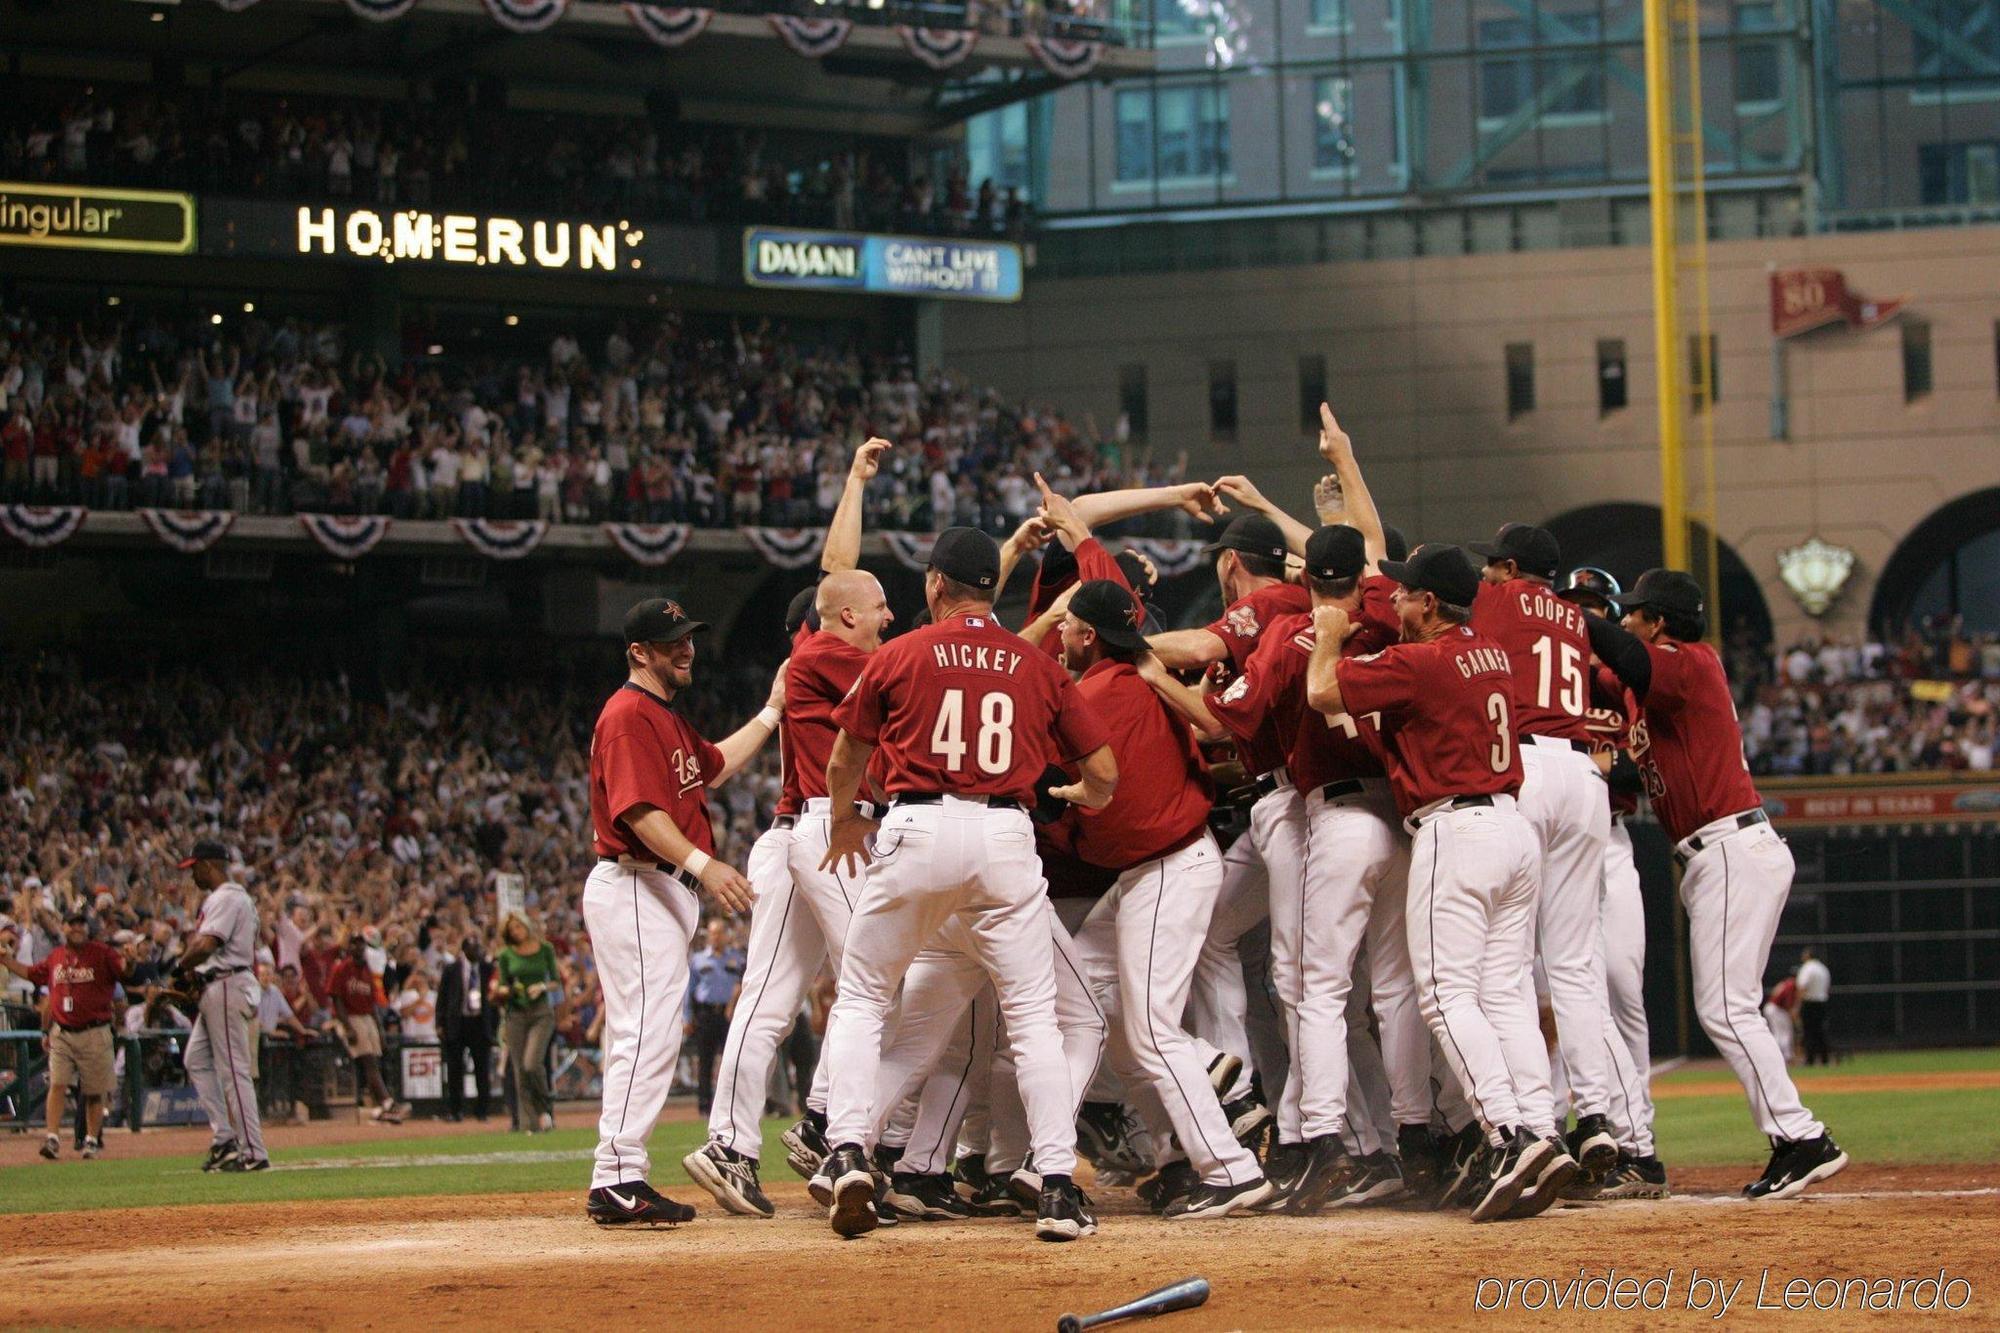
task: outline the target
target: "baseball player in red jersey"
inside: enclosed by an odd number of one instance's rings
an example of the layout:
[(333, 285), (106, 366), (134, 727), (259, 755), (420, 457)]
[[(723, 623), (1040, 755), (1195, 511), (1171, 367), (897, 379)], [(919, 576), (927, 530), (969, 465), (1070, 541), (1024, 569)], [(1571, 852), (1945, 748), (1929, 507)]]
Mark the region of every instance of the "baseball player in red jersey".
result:
[(1629, 688), (1643, 711), (1632, 733), (1632, 755), (1641, 769), (1652, 809), (1674, 843), (1674, 858), (1682, 866), (1681, 896), (1687, 911), (1696, 1008), (1705, 1030), (1746, 1089), (1753, 1118), (1773, 1145), (1766, 1171), (1743, 1189), (1749, 1198), (1789, 1198), (1846, 1167), (1848, 1157), (1804, 1106), (1760, 1011), (1768, 954), (1796, 871), (1791, 852), (1769, 822), (1744, 760), (1740, 728), (1722, 660), (1704, 638), (1707, 622), (1701, 586), (1685, 572), (1654, 569), (1618, 600), (1623, 622), (1592, 618), (1587, 629), (1597, 655)]
[[(772, 827), (758, 838), (748, 860), (748, 878), (755, 896), (741, 997), (732, 1012), (710, 1116), (708, 1144), (683, 1158), (684, 1169), (731, 1213), (770, 1217), (775, 1212), (759, 1181), (761, 1122), (771, 1064), (823, 964), (838, 961), (854, 886), (818, 865), (827, 839), (825, 763), (837, 730), (831, 716), (893, 620), (880, 583), (858, 568), (865, 486), (876, 474), (889, 441), (872, 437), (858, 447), (821, 556), (822, 577), (792, 630), (793, 651), (784, 669), (787, 696), (780, 728), (781, 793)], [(819, 1061), (804, 1118), (784, 1135), (790, 1163), (801, 1175), (810, 1176), (822, 1159), (827, 1065)]]
[[(834, 717), (841, 727), (827, 769), (834, 824), (824, 866), (868, 864), (850, 926), (825, 1048), (831, 1067), (827, 1138), (835, 1146), (823, 1169), (833, 1188), (830, 1221), (838, 1235), (858, 1235), (876, 1226), (875, 1189), (866, 1149), (886, 1108), (873, 1105), (885, 1016), (911, 962), (948, 922), (958, 922), (994, 983), (1013, 1051), (1041, 1183), (1037, 1235), (1062, 1241), (1095, 1231), (1095, 1222), (1073, 1180), (1075, 1090), (1056, 1023), (1054, 953), (1027, 807), (1043, 769), (1058, 759), (1078, 763), (1083, 777), (1054, 796), (1096, 809), (1111, 799), (1118, 775), (1103, 727), (1060, 668), (995, 621), (990, 602), (999, 576), (999, 549), (992, 539), (974, 529), (953, 528), (937, 537), (924, 586), (933, 624), (904, 635), (873, 656)], [(853, 805), (864, 770), (877, 747), (884, 751), (890, 811), (878, 826)]]
[(781, 675), (764, 710), (718, 745), (705, 741), (671, 704), (692, 682), (694, 634), (705, 627), (668, 599), (636, 603), (623, 620), (628, 679), (606, 702), (595, 725), (589, 761), (590, 807), (598, 862), (586, 881), (582, 908), (603, 993), (603, 1106), (587, 1213), (598, 1224), (675, 1223), (691, 1220), (695, 1210), (658, 1194), (650, 1185), (646, 1142), (670, 1090), (682, 1033), (680, 1017), (687, 982), (689, 946), (699, 918), (698, 892), (705, 888), (727, 912), (746, 912), (754, 901), (750, 884), (733, 867), (716, 858), (706, 792), (738, 771), (777, 730), (784, 695)]
[[(1670, 1193), (1665, 1169), (1656, 1156), (1653, 1134), (1654, 1109), (1650, 1093), (1650, 1037), (1643, 990), (1646, 937), (1644, 903), (1627, 821), (1636, 811), (1643, 780), (1628, 751), (1628, 738), (1640, 715), (1636, 700), (1616, 676), (1592, 657), (1592, 707), (1586, 719), (1594, 746), (1611, 761), (1607, 779), (1612, 822), (1605, 855), (1602, 906), (1603, 963), (1610, 1014), (1634, 1070), (1632, 1146), (1621, 1148), (1619, 1161), (1595, 1194), (1605, 1199), (1666, 1197)], [(1607, 570), (1586, 566), (1573, 570), (1560, 594), (1593, 616), (1614, 615), (1614, 601), (1623, 588)]]
[[(1605, 786), (1585, 720), (1590, 702), (1590, 649), (1581, 609), (1554, 594), (1561, 552), (1555, 538), (1543, 529), (1516, 522), (1502, 527), (1493, 543), (1473, 543), (1471, 550), (1487, 560), (1471, 626), (1506, 649), (1515, 677), (1515, 715), (1523, 774), (1519, 808), (1537, 832), (1541, 848), (1536, 935), (1577, 1120), (1570, 1146), (1591, 1181), (1600, 1181), (1616, 1165), (1621, 1149), (1636, 1150), (1634, 1105), (1643, 1094), (1609, 1013), (1601, 954), (1601, 908), (1605, 847), (1611, 826)], [(1531, 1118), (1561, 1126), (1567, 1119), (1567, 1108), (1550, 1105)]]
[[(1490, 1143), (1491, 1181), (1472, 1209), (1475, 1222), (1546, 1209), (1577, 1169), (1548, 1126), (1533, 1124), (1534, 1107), (1547, 1101), (1549, 1068), (1529, 985), (1537, 848), (1533, 831), (1515, 807), (1523, 773), (1517, 748), (1511, 668), (1506, 651), (1468, 625), (1480, 579), (1456, 546), (1419, 546), (1407, 562), (1383, 562), (1383, 572), (1402, 585), (1395, 598), (1402, 640), (1376, 654), (1344, 659), (1340, 651), (1357, 626), (1339, 606), (1321, 605), (1314, 610), (1315, 646), (1308, 668), (1309, 705), (1330, 716), (1378, 714), (1392, 791), (1413, 839), (1407, 901), (1408, 939), (1422, 1010), (1473, 1103)], [(1531, 1184), (1535, 1203), (1515, 1213)]]

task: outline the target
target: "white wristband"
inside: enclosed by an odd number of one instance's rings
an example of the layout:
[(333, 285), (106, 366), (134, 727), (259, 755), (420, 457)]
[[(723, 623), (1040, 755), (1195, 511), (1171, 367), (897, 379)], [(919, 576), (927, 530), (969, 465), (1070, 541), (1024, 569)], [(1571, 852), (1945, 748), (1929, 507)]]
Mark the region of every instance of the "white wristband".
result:
[(779, 710), (767, 705), (759, 711), (755, 719), (774, 733), (778, 730), (781, 719), (781, 714)]
[(683, 869), (688, 873), (699, 879), (712, 860), (711, 855), (698, 849), (690, 854), (683, 863)]

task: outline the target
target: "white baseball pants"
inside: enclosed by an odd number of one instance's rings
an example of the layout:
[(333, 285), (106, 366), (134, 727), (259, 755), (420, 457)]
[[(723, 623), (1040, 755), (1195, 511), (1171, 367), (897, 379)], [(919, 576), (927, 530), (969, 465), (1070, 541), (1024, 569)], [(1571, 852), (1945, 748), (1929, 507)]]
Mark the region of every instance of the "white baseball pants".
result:
[(831, 1014), (823, 1058), (830, 1062), (828, 1141), (836, 1146), (871, 1142), (878, 1113), (875, 1101), (886, 1015), (917, 954), (953, 920), (963, 925), (969, 951), (993, 981), (1015, 1060), (1037, 1166), (1042, 1172), (1068, 1176), (1075, 1166), (1074, 1123), (1077, 1095), (1056, 1022), (1055, 948), (1029, 817), (1021, 810), (989, 808), (985, 802), (946, 796), (937, 804), (904, 804), (891, 809), (881, 825), (848, 931), (836, 1003)]
[(184, 1052), (184, 1067), (210, 1125), (212, 1145), (234, 1140), (245, 1161), (263, 1160), (268, 1156), (262, 1133), (248, 1026), (257, 1022), (261, 989), (253, 973), (245, 972), (208, 981), (201, 992), (195, 1021)]
[(1602, 916), (1604, 967), (1611, 1018), (1626, 1051), (1633, 1075), (1628, 1086), (1632, 1102), (1621, 1118), (1630, 1120), (1629, 1139), (1620, 1145), (1639, 1156), (1653, 1156), (1655, 1149), (1653, 1134), (1654, 1109), (1650, 1093), (1650, 1035), (1644, 995), (1646, 932), (1644, 904), (1629, 831), (1622, 822), (1613, 822), (1606, 846)]
[(1254, 837), (1247, 833), (1237, 839), (1223, 858), (1223, 880), (1190, 988), (1185, 1026), (1206, 1049), (1211, 1060), (1217, 1052), (1229, 1053), (1243, 1062), (1243, 1071), (1222, 1096), (1230, 1102), (1248, 1094), (1253, 1048), (1246, 1025), (1251, 1005), (1239, 943), (1243, 936), (1268, 916), (1268, 877)]
[(1125, 871), (1097, 904), (1077, 935), (1077, 946), (1113, 1026), (1108, 1055), (1129, 1092), (1149, 1087), (1152, 1098), (1133, 1096), (1133, 1109), (1145, 1120), (1156, 1147), (1172, 1132), (1205, 1183), (1237, 1185), (1253, 1182), (1263, 1174), (1255, 1158), (1235, 1138), (1210, 1080), (1203, 1055), (1181, 1026), (1196, 961), (1206, 938), (1222, 878), (1222, 857), (1213, 837), (1204, 832), (1192, 845)]
[[(977, 975), (981, 984), (951, 1033), (945, 1049), (924, 1078), (909, 1126), (892, 1123), (882, 1131), (881, 1142), (901, 1149), (898, 1170), (922, 1174), (947, 1173), (953, 1168), (955, 1147), (968, 1114), (974, 1106), (986, 1104), (999, 1031), (995, 993), (982, 972)], [(923, 963), (924, 954), (912, 966), (912, 977)], [(911, 984), (906, 978), (906, 995)]]
[[(1536, 833), (1540, 847), (1540, 893), (1536, 921), (1537, 941), (1572, 1097), (1578, 1115), (1605, 1114), (1612, 1120), (1623, 1140), (1631, 1137), (1630, 1115), (1641, 1093), (1622, 1037), (1611, 1020), (1602, 957), (1602, 911), (1605, 853), (1611, 823), (1605, 784), (1592, 758), (1564, 741), (1546, 737), (1523, 737), (1520, 753), (1524, 776), (1518, 807)], [(1566, 1120), (1566, 1108), (1551, 1104), (1546, 1114), (1555, 1124)]]
[[(857, 882), (847, 876), (818, 867), (827, 846), (828, 801), (811, 799), (792, 830), (768, 829), (754, 844), (746, 868), (755, 897), (741, 996), (730, 1024), (721, 1060), (709, 1124), (710, 1138), (755, 1160), (760, 1156), (762, 1111), (770, 1072), (778, 1051), (823, 964), (831, 959), (837, 970)], [(824, 1110), (828, 1064), (820, 1060), (806, 1102), (815, 1109)]]
[(1530, 974), (1538, 849), (1535, 834), (1510, 796), (1493, 796), (1491, 804), (1442, 809), (1421, 817), (1412, 846), (1407, 908), (1408, 941), (1421, 1011), (1493, 1143), (1501, 1131), (1524, 1124), (1541, 1137), (1551, 1135), (1548, 1056), (1537, 1019)]
[(1680, 892), (1688, 914), (1695, 1007), (1704, 1029), (1744, 1086), (1754, 1121), (1766, 1137), (1794, 1140), (1815, 1138), (1825, 1127), (1803, 1106), (1781, 1053), (1761, 1013), (1764, 971), (1795, 871), (1794, 859), (1783, 839), (1766, 823), (1736, 832), (1733, 815), (1696, 831), (1706, 845), (1685, 861)]
[(669, 1094), (683, 1034), (682, 1007), (689, 974), (689, 947), (700, 917), (695, 891), (660, 870), (598, 862), (588, 876), (583, 897), (583, 914), (604, 999), (602, 1105), (592, 1187), (611, 1186), (648, 1178), (650, 1166), (646, 1143)]

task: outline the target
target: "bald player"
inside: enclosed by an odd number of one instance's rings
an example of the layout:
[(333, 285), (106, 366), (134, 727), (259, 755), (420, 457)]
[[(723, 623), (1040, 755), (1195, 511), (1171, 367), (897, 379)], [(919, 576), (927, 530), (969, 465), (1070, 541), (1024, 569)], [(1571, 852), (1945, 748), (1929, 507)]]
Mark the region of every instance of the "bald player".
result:
[[(826, 842), (825, 764), (836, 731), (831, 714), (894, 619), (876, 577), (857, 569), (866, 486), (891, 443), (870, 437), (857, 450), (821, 554), (822, 579), (792, 636), (793, 651), (784, 669), (785, 704), (780, 725), (781, 793), (773, 825), (755, 842), (748, 863), (748, 876), (755, 899), (741, 994), (731, 1016), (710, 1116), (708, 1144), (683, 1158), (683, 1168), (729, 1212), (770, 1218), (775, 1212), (759, 1181), (761, 1118), (771, 1066), (815, 978), (830, 959), (837, 970), (853, 889), (817, 864)], [(809, 1177), (824, 1154), (826, 1063), (821, 1060), (806, 1099), (806, 1116), (784, 1136), (794, 1169)]]

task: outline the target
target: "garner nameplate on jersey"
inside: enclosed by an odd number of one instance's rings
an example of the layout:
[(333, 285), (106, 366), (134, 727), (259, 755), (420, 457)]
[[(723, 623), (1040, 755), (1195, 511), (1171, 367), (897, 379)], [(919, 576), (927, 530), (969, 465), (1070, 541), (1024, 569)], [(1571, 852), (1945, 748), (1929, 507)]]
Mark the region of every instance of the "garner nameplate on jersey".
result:
[(187, 253), (195, 247), (195, 200), (190, 194), (157, 191), (107, 189), (0, 182), (0, 244), (25, 246), (126, 252)]
[(755, 227), (744, 231), (744, 276), (749, 285), (846, 291), (890, 295), (1011, 302), (1021, 299), (1024, 268), (1020, 248), (1011, 243), (884, 235), (811, 232)]

